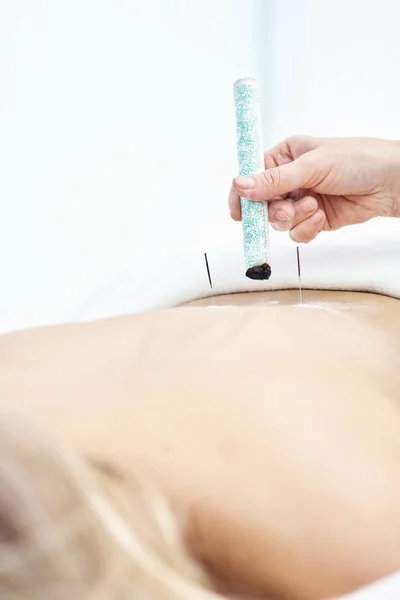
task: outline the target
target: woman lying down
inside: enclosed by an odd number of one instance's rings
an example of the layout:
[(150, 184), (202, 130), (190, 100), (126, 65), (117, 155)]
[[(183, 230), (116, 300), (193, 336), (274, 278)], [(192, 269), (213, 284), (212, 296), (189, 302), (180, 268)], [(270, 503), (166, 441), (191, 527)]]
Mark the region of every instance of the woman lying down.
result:
[[(201, 304), (77, 325), (58, 326), (10, 334), (1, 338), (0, 394), (10, 408), (0, 413), (0, 597), (9, 600), (127, 600), (135, 599), (196, 600), (244, 597), (249, 599), (316, 600), (344, 598), (389, 600), (400, 597), (396, 573), (400, 568), (400, 302), (394, 298), (354, 292), (317, 292), (308, 292), (314, 306), (296, 307), (291, 292), (250, 293), (215, 299), (225, 309), (208, 311)], [(309, 241), (320, 229), (358, 222), (376, 215), (400, 216), (400, 149), (396, 142), (310, 139), (289, 140), (266, 155), (266, 173), (243, 188), (244, 182), (236, 179), (231, 194), (231, 214), (240, 219), (237, 192), (257, 200), (281, 197), (270, 204), (271, 220), (299, 241)], [(298, 199), (295, 203), (285, 197), (289, 192)], [(278, 304), (265, 307), (272, 296)], [(322, 310), (326, 302), (336, 309)], [(307, 201), (315, 208), (306, 213)], [(287, 215), (279, 222), (279, 210)]]

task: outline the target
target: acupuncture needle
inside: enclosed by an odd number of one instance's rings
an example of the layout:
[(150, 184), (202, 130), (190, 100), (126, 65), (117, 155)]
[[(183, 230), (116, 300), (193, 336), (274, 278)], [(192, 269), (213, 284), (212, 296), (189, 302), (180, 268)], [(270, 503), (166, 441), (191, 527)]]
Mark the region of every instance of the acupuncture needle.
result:
[(207, 275), (211, 291), (211, 296), (214, 304), (214, 298), (213, 287), (210, 269), (208, 260), (207, 253), (204, 253), (205, 264), (206, 264)]
[(296, 247), (297, 261), (297, 269), (298, 277), (299, 293), (299, 297), (300, 305), (303, 304), (302, 291), (301, 274), (300, 257), (299, 250), (299, 246)]

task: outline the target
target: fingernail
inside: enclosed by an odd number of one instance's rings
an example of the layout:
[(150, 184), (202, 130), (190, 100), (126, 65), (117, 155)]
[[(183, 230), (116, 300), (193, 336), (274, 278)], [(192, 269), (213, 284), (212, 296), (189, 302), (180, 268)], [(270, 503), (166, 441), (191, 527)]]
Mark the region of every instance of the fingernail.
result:
[(243, 189), (251, 189), (255, 187), (255, 182), (254, 178), (250, 177), (239, 176), (235, 178), (236, 183)]
[(314, 211), (316, 207), (315, 203), (312, 201), (307, 201), (305, 204), (304, 209), (304, 213), (307, 214)]
[(290, 218), (284, 210), (280, 209), (275, 214), (276, 219), (282, 221), (286, 221), (290, 219)]
[(279, 231), (286, 231), (287, 229), (287, 228), (284, 223), (274, 221), (276, 222), (270, 222), (270, 225), (274, 230)]

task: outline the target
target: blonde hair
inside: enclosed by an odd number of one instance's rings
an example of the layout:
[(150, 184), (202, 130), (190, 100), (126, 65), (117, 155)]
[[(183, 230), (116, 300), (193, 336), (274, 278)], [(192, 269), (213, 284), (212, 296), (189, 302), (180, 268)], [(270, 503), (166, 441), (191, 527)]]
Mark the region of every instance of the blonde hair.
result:
[(145, 600), (155, 598), (163, 600), (207, 600), (221, 598), (210, 589), (209, 582), (201, 569), (187, 552), (175, 520), (166, 503), (155, 492), (134, 481), (129, 481), (109, 465), (92, 462), (91, 467), (79, 459), (31, 423), (12, 413), (1, 413), (0, 418), (0, 597), (10, 600)]

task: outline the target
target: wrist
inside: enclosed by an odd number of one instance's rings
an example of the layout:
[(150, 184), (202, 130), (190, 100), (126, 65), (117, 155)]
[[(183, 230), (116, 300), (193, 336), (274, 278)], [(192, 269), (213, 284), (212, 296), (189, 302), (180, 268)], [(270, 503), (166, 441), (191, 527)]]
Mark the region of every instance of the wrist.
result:
[(400, 218), (400, 198), (399, 196), (395, 198), (394, 197), (393, 206), (393, 211), (392, 216), (396, 218)]
[(390, 183), (391, 191), (392, 207), (391, 216), (396, 218), (400, 218), (400, 141), (394, 141), (394, 148), (393, 159), (390, 172)]

